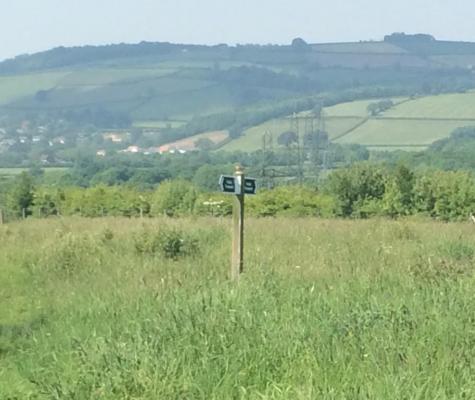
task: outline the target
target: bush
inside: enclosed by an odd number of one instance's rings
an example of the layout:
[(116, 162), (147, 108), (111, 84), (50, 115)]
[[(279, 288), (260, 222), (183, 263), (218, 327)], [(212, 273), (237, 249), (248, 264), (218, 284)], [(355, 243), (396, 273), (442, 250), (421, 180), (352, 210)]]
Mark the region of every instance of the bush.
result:
[(158, 255), (167, 259), (173, 259), (175, 260), (181, 257), (193, 256), (199, 253), (199, 243), (197, 239), (194, 235), (177, 229), (161, 228), (159, 231), (155, 232), (144, 231), (135, 235), (133, 239), (135, 251), (139, 254), (144, 255)]
[(271, 190), (263, 190), (256, 196), (248, 198), (248, 208), (251, 214), (261, 217), (276, 216), (295, 216), (300, 217), (307, 216), (330, 217), (335, 215), (336, 207), (336, 203), (334, 199), (329, 196), (323, 195), (312, 189), (298, 186), (284, 186)]
[(175, 181), (167, 181), (161, 184), (154, 194), (151, 207), (152, 214), (155, 216), (163, 215), (172, 216), (178, 216), (184, 214), (188, 214), (192, 213), (197, 197), (197, 191), (192, 183), (182, 180), (177, 180)]

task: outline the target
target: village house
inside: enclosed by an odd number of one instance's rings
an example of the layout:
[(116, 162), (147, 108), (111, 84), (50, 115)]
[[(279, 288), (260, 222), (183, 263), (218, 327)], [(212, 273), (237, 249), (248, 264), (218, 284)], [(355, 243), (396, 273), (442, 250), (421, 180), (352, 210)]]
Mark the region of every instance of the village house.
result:
[(128, 133), (123, 133), (110, 132), (103, 134), (103, 139), (112, 141), (114, 143), (121, 143), (127, 139), (128, 135)]
[(59, 144), (64, 145), (66, 141), (64, 137), (62, 136), (58, 137), (57, 137), (52, 140), (53, 144)]
[(131, 146), (130, 146), (126, 149), (120, 151), (120, 153), (138, 153), (142, 152), (142, 151), (139, 146), (133, 145)]

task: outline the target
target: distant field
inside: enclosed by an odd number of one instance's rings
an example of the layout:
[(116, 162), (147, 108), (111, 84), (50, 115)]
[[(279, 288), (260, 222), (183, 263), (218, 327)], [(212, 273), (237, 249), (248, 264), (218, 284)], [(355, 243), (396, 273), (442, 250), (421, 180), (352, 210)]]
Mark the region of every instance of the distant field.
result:
[[(221, 148), (223, 150), (233, 151), (237, 150), (248, 151), (253, 151), (262, 148), (263, 142), (263, 137), (268, 131), (272, 136), (274, 146), (278, 146), (277, 139), (281, 133), (291, 130), (291, 120), (287, 118), (283, 118), (281, 119), (275, 119), (249, 129), (244, 132), (243, 136), (230, 142)], [(338, 137), (352, 128), (362, 121), (362, 118), (354, 117), (348, 118), (328, 118), (325, 122), (325, 129), (331, 138)], [(299, 124), (299, 128), (301, 132), (305, 132), (305, 124), (302, 120)]]
[[(0, 168), (0, 175), (17, 175), (21, 173), (21, 172), (28, 171), (28, 168)], [(46, 173), (64, 172), (68, 170), (68, 168), (56, 167), (52, 167), (50, 168), (44, 168), (44, 172)]]
[[(344, 103), (340, 104), (330, 107), (325, 108), (325, 114), (328, 116), (340, 117), (345, 116), (349, 116), (364, 117), (368, 116), (367, 108), (369, 104), (379, 101), (378, 99), (371, 99), (369, 100), (364, 100)], [(390, 98), (396, 104), (400, 103), (407, 100), (407, 98), (399, 98)]]
[(475, 92), (467, 92), (469, 93), (451, 94), (447, 94), (420, 98), (400, 105), (390, 110), (383, 115), (386, 117), (404, 117), (429, 118), (472, 119), (475, 121)]
[(176, 128), (182, 126), (186, 124), (186, 121), (166, 120), (159, 120), (155, 121), (142, 121), (134, 122), (134, 127), (141, 128), (146, 128), (157, 129), (170, 127), (172, 128)]
[(48, 90), (54, 88), (69, 72), (46, 72), (34, 74), (9, 76), (0, 76), (0, 105), (2, 105), (24, 96), (30, 96), (41, 90)]
[(396, 145), (386, 146), (379, 146), (367, 145), (368, 149), (372, 151), (385, 151), (385, 152), (389, 151), (391, 152), (396, 151), (417, 152), (423, 151), (427, 149), (427, 146), (415, 146), (417, 145), (409, 146), (400, 146)]
[[(349, 102), (325, 108), (325, 128), (331, 138), (337, 143), (352, 143), (365, 145), (372, 149), (419, 151), (424, 149), (435, 141), (447, 137), (457, 128), (471, 125), (475, 125), (475, 92), (451, 94), (412, 99), (404, 98), (392, 98), (395, 105), (392, 109), (376, 117), (368, 117), (367, 106), (377, 99)], [(273, 135), (275, 146), (278, 135), (291, 128), (289, 117), (270, 121), (245, 131), (243, 136), (223, 147), (224, 150), (242, 150), (249, 151), (256, 150), (262, 147), (262, 138), (266, 131)], [(301, 133), (305, 132), (305, 124), (302, 119), (299, 126)], [(309, 115), (309, 112), (302, 112), (301, 116)]]
[(218, 145), (227, 139), (229, 135), (228, 131), (215, 131), (211, 132), (208, 132), (200, 134), (184, 139), (166, 144), (161, 147), (168, 147), (171, 149), (179, 149), (188, 151), (196, 149), (196, 142), (200, 139), (208, 139), (212, 141), (214, 145)]
[[(384, 113), (381, 117), (373, 118), (347, 135), (338, 139), (337, 143), (356, 143), (375, 147), (388, 146), (387, 150), (392, 150), (404, 148), (408, 150), (418, 150), (422, 149), (416, 145), (427, 146), (437, 140), (447, 137), (457, 128), (471, 125), (475, 125), (475, 92), (459, 94), (448, 94), (421, 98), (401, 103)], [(350, 111), (349, 105), (340, 105), (335, 109)]]
[[(136, 121), (171, 119), (189, 119), (196, 115), (200, 115), (226, 111), (235, 106), (237, 96), (225, 85), (220, 85), (206, 77), (201, 68), (212, 68), (215, 64), (208, 62), (175, 63), (171, 62), (148, 67), (123, 66), (119, 67), (102, 65), (91, 67), (78, 67), (53, 73), (46, 72), (8, 76), (0, 76), (0, 104), (14, 110), (27, 111), (70, 109), (81, 107), (102, 107), (119, 112), (126, 112)], [(244, 63), (223, 62), (216, 66), (224, 70)], [(40, 90), (48, 90), (41, 99), (34, 96)]]
[(444, 66), (456, 66), (462, 68), (470, 68), (475, 66), (475, 55), (465, 54), (467, 55), (451, 55), (431, 56), (431, 60)]
[(122, 81), (135, 81), (165, 76), (177, 71), (171, 68), (165, 69), (157, 69), (145, 68), (141, 69), (133, 68), (97, 68), (85, 68), (72, 71), (62, 78), (59, 82), (59, 87), (92, 86), (100, 86)]
[(337, 140), (337, 143), (356, 143), (364, 145), (396, 145), (400, 146), (409, 145), (429, 145), (435, 141), (448, 136), (456, 128), (464, 125), (464, 121), (424, 121), (416, 120), (412, 121), (400, 120), (372, 119), (348, 135)]
[(407, 53), (407, 51), (401, 48), (396, 46), (389, 43), (381, 42), (356, 42), (352, 43), (334, 43), (320, 44), (312, 45), (313, 49), (318, 52), (341, 53), (364, 53), (387, 54), (396, 54)]

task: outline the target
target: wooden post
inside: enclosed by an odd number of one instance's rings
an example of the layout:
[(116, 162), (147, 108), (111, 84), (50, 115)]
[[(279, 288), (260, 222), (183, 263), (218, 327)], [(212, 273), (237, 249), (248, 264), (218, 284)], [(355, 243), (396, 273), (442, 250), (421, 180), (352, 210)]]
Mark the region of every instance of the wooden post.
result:
[(231, 279), (238, 281), (240, 275), (243, 271), (244, 234), (244, 172), (241, 165), (236, 166), (235, 175), (239, 190), (238, 194), (235, 195), (233, 207), (233, 238), (231, 272)]
[(3, 209), (0, 209), (0, 225), (3, 225), (4, 223), (4, 213)]
[(26, 210), (24, 207), (22, 210), (22, 218), (25, 219), (26, 219)]

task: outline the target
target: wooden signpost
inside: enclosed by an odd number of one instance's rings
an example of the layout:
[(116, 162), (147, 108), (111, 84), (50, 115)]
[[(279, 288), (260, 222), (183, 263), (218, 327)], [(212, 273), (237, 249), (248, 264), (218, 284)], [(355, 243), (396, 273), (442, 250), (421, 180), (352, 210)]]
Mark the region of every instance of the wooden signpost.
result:
[(244, 256), (244, 211), (245, 195), (252, 195), (256, 194), (257, 188), (256, 179), (252, 178), (246, 178), (242, 168), (239, 164), (236, 168), (234, 176), (221, 176), (219, 183), (222, 191), (226, 193), (235, 195), (233, 206), (233, 238), (232, 249), (231, 272), (231, 278), (237, 281), (244, 268), (243, 260)]

